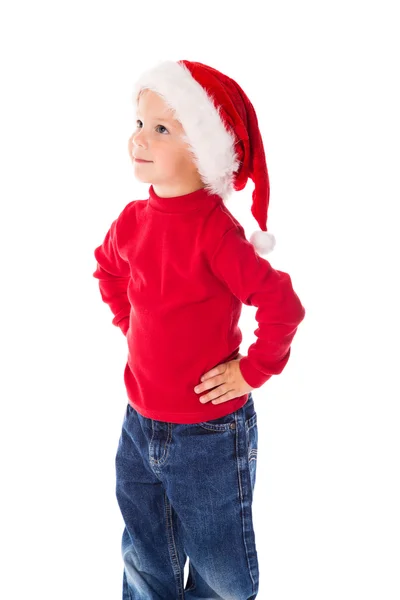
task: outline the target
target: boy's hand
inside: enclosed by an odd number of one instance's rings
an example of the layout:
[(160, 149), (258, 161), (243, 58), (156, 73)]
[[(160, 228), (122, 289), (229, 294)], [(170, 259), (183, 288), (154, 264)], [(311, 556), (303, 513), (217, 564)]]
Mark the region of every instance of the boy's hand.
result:
[(197, 394), (212, 388), (216, 388), (199, 398), (200, 402), (204, 403), (211, 400), (213, 404), (219, 404), (243, 395), (253, 390), (244, 379), (239, 368), (239, 363), (243, 355), (239, 354), (235, 359), (218, 365), (203, 375), (201, 384), (197, 385), (194, 390)]

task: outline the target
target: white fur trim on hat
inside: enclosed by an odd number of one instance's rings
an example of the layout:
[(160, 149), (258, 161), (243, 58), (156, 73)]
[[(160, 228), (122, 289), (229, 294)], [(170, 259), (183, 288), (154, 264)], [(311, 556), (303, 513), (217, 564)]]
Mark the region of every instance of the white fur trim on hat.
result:
[(132, 98), (136, 106), (141, 89), (149, 89), (161, 95), (182, 125), (186, 135), (182, 137), (188, 144), (200, 176), (206, 188), (210, 193), (220, 195), (225, 201), (234, 190), (233, 185), (233, 173), (239, 168), (240, 163), (235, 152), (235, 136), (226, 129), (222, 119), (220, 113), (202, 86), (197, 82), (184, 64), (172, 61), (161, 61), (154, 67), (144, 72), (135, 83)]

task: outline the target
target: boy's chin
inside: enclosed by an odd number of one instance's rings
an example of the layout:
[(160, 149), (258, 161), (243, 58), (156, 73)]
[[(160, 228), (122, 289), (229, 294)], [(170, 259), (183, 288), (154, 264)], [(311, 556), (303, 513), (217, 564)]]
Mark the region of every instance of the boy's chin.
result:
[(147, 178), (145, 175), (141, 174), (135, 173), (135, 177), (139, 182), (143, 183), (147, 183), (152, 184), (153, 182), (152, 177), (151, 179), (148, 175)]

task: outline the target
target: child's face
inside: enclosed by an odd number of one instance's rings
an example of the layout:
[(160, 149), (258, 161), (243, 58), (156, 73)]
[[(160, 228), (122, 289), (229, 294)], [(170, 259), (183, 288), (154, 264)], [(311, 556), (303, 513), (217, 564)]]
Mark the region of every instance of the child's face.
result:
[[(130, 156), (134, 164), (135, 176), (142, 182), (151, 183), (159, 196), (169, 197), (186, 194), (204, 187), (188, 145), (182, 138), (185, 132), (180, 122), (173, 117), (173, 112), (159, 95), (151, 90), (145, 89), (140, 94), (136, 111), (136, 128), (129, 140), (128, 147)], [(142, 163), (134, 161), (134, 156), (151, 162)]]

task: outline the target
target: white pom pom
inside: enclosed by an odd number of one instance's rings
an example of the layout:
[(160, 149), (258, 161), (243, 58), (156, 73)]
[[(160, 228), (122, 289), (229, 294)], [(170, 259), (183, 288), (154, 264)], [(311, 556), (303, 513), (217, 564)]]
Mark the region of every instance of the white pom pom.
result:
[(264, 255), (269, 253), (275, 248), (276, 240), (273, 234), (259, 230), (252, 232), (250, 239), (250, 243), (252, 243), (259, 255)]

